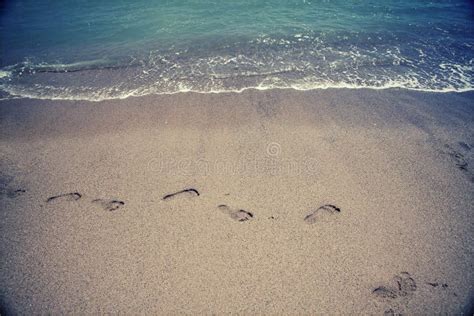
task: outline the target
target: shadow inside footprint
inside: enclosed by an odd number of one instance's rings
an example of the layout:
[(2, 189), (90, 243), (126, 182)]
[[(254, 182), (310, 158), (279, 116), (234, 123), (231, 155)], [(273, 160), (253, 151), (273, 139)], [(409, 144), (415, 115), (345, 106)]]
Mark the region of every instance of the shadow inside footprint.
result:
[(254, 215), (250, 212), (240, 209), (233, 209), (226, 205), (222, 204), (218, 206), (220, 210), (227, 214), (233, 219), (240, 222), (247, 221), (251, 219)]
[(403, 315), (399, 313), (394, 311), (392, 308), (387, 309), (389, 310), (384, 311), (384, 316), (393, 316), (398, 315), (396, 316), (401, 315), (399, 316)]
[(389, 298), (393, 299), (397, 297), (398, 296), (398, 292), (397, 289), (389, 287), (381, 286), (374, 289), (372, 293), (376, 296), (380, 298)]
[(408, 272), (403, 272), (396, 276), (395, 275), (394, 280), (397, 282), (398, 286), (399, 295), (402, 296), (406, 296), (416, 291), (417, 287), (416, 283), (413, 278), (412, 278)]
[(162, 200), (166, 200), (165, 201), (173, 198), (177, 196), (182, 194), (186, 194), (192, 196), (199, 196), (200, 194), (197, 190), (193, 188), (188, 188), (190, 189), (185, 189), (177, 192), (165, 195), (162, 199)]
[(313, 211), (307, 215), (304, 219), (305, 222), (309, 224), (313, 224), (319, 220), (326, 213), (332, 214), (341, 212), (341, 209), (335, 206), (330, 204), (326, 204)]
[(374, 289), (372, 292), (377, 298), (386, 299), (395, 299), (398, 297), (405, 297), (410, 295), (416, 291), (417, 287), (415, 280), (411, 276), (408, 272), (402, 272), (398, 275), (394, 276), (392, 280), (392, 284), (387, 286), (380, 286)]
[(449, 155), (451, 156), (454, 161), (456, 166), (461, 170), (466, 171), (468, 166), (468, 163), (462, 153), (457, 152), (453, 151), (455, 152), (450, 152)]
[(469, 162), (472, 161), (472, 154), (471, 152), (472, 146), (466, 143), (461, 141), (456, 144), (448, 145), (449, 144), (444, 145), (444, 150), (441, 150), (441, 152), (450, 156), (457, 168), (465, 172), (469, 172)]
[(23, 194), (24, 193), (26, 193), (26, 190), (24, 189), (18, 189), (14, 190), (7, 190), (7, 197), (10, 198), (15, 198)]
[(14, 177), (9, 175), (4, 174), (1, 170), (0, 173), (0, 198), (1, 196), (5, 196), (8, 198), (15, 198), (21, 195), (26, 192), (26, 190), (21, 188), (12, 188), (12, 183), (14, 179)]
[(437, 287), (441, 285), (441, 288), (445, 289), (448, 288), (448, 284), (447, 283), (443, 283), (441, 284), (437, 282), (426, 282), (426, 284), (436, 288)]
[(91, 202), (100, 205), (104, 210), (109, 211), (114, 211), (119, 209), (123, 207), (126, 204), (122, 201), (118, 200), (97, 199), (96, 199)]
[(73, 193), (67, 193), (54, 196), (48, 198), (46, 201), (48, 203), (55, 201), (75, 201), (79, 200), (82, 196), (80, 193), (76, 192), (71, 192)]

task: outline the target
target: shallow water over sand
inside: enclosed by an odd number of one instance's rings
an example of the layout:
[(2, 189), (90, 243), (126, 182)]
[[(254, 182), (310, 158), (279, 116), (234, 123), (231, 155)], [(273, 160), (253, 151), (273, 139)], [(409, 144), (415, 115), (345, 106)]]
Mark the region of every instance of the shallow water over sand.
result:
[(126, 3), (122, 1), (104, 1), (85, 4), (70, 0), (46, 4), (27, 0), (6, 2), (1, 9), (2, 58), (0, 62), (0, 98), (19, 96), (50, 99), (75, 99), (98, 100), (187, 91), (206, 92), (239, 91), (246, 89), (291, 88), (304, 90), (333, 87), (372, 88), (376, 89), (394, 87), (430, 91), (464, 91), (473, 89), (474, 59), (473, 7), (471, 2), (458, 0), (444, 1), (298, 1), (294, 0), (218, 2), (214, 1), (160, 1), (153, 4), (143, 0)]

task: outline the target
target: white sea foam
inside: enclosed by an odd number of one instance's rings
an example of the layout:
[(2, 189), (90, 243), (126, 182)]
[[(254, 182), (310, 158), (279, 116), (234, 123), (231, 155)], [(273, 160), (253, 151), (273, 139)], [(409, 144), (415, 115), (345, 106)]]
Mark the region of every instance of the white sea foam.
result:
[[(434, 48), (424, 45), (414, 48), (412, 56), (398, 46), (342, 47), (328, 46), (318, 37), (313, 37), (308, 43), (300, 44), (290, 38), (272, 39), (266, 35), (250, 42), (246, 49), (230, 49), (215, 55), (201, 55), (184, 50), (169, 53), (151, 52), (146, 56), (132, 57), (126, 62), (103, 59), (68, 63), (33, 63), (29, 61), (6, 67), (0, 73), (0, 90), (12, 97), (64, 100), (81, 100), (98, 101), (156, 94), (194, 93), (239, 93), (246, 90), (291, 89), (306, 91), (320, 89), (403, 89), (432, 92), (461, 92), (474, 90), (474, 61), (467, 57), (459, 63), (453, 62), (450, 55), (442, 55)], [(298, 34), (293, 37), (306, 40), (308, 34)]]
[(0, 79), (6, 78), (10, 76), (11, 74), (11, 72), (10, 71), (0, 70)]
[(160, 91), (150, 87), (146, 88), (144, 87), (126, 91), (119, 91), (114, 88), (104, 88), (96, 91), (85, 88), (80, 89), (58, 88), (50, 86), (46, 87), (35, 87), (38, 89), (32, 89), (16, 87), (7, 87), (0, 85), (0, 89), (8, 93), (11, 97), (3, 99), (18, 98), (25, 98), (55, 100), (90, 101), (95, 102), (117, 99), (125, 99), (131, 97), (139, 97), (149, 95), (171, 95), (181, 93), (217, 94), (222, 93), (241, 93), (248, 90), (280, 90), (291, 89), (299, 91), (324, 90), (331, 89), (367, 89), (376, 90), (399, 89), (426, 92), (443, 93), (448, 93), (453, 92), (457, 93), (474, 91), (474, 87), (470, 86), (459, 88), (451, 86), (447, 86), (439, 89), (435, 89), (422, 87), (416, 87), (417, 82), (415, 78), (398, 81), (395, 80), (386, 82), (384, 85), (363, 85), (348, 83), (342, 83), (332, 82), (316, 84), (309, 82), (300, 82), (285, 86), (277, 83), (278, 80), (271, 83), (261, 84), (253, 86), (238, 88), (229, 88), (201, 90), (197, 89), (181, 84), (174, 90), (166, 91)]

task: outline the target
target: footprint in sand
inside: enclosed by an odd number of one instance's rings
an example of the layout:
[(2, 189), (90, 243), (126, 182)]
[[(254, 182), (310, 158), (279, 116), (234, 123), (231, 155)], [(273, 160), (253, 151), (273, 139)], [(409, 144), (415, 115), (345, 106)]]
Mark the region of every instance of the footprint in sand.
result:
[(389, 309), (384, 312), (384, 316), (401, 316), (402, 314), (398, 312), (393, 310), (391, 307), (390, 309)]
[(96, 199), (91, 202), (98, 205), (100, 205), (104, 210), (109, 211), (113, 211), (117, 210), (121, 208), (125, 205), (125, 202), (118, 200), (98, 199)]
[[(449, 289), (449, 285), (447, 283), (431, 282), (424, 282), (428, 285), (434, 289), (441, 290), (441, 291), (449, 293), (456, 297), (459, 296), (455, 293), (457, 292), (452, 291)], [(473, 313), (472, 315), (474, 315)]]
[(456, 167), (470, 177), (471, 182), (474, 182), (474, 172), (471, 167), (471, 164), (474, 158), (472, 150), (473, 146), (461, 141), (456, 144), (448, 145), (446, 144), (441, 152), (450, 156)]
[(254, 217), (254, 215), (250, 212), (240, 209), (233, 209), (228, 206), (224, 204), (218, 205), (218, 207), (222, 212), (223, 212), (227, 214), (233, 219), (240, 222), (247, 221)]
[(397, 315), (401, 313), (399, 311), (400, 307), (398, 304), (397, 300), (405, 298), (410, 298), (416, 290), (417, 286), (415, 281), (408, 272), (402, 272), (398, 275), (394, 276), (389, 285), (379, 286), (372, 291), (372, 294), (378, 299), (385, 301), (390, 304), (396, 306), (392, 306), (387, 310), (385, 312), (386, 315)]
[(333, 214), (340, 213), (341, 209), (334, 205), (328, 204), (326, 204), (313, 211), (307, 215), (304, 219), (305, 222), (309, 224), (313, 224), (318, 221), (321, 218), (327, 214)]
[(54, 196), (48, 198), (46, 201), (48, 203), (59, 201), (75, 201), (79, 200), (82, 196), (80, 193), (76, 192), (70, 192), (72, 193), (67, 193)]
[(163, 200), (169, 200), (181, 195), (185, 195), (193, 197), (195, 196), (199, 196), (200, 194), (197, 190), (193, 188), (188, 188), (190, 189), (185, 189), (177, 192), (165, 195), (162, 199)]
[(448, 284), (445, 283), (441, 284), (437, 282), (426, 282), (426, 284), (431, 286), (435, 288), (441, 286), (441, 288), (446, 289), (444, 288), (448, 288)]
[(8, 189), (6, 192), (7, 197), (10, 198), (15, 198), (27, 192), (26, 191), (25, 189)]
[(453, 152), (449, 152), (450, 157), (451, 156), (455, 163), (457, 167), (461, 170), (466, 171), (468, 166), (468, 162), (467, 162), (465, 157), (463, 154), (456, 151), (451, 151)]
[(25, 189), (16, 187), (17, 188), (12, 188), (12, 183), (14, 179), (14, 177), (3, 173), (0, 170), (0, 196), (5, 196), (9, 198), (15, 198), (27, 192), (26, 191)]
[(393, 299), (399, 297), (404, 297), (408, 296), (412, 294), (416, 291), (417, 287), (416, 283), (408, 272), (403, 272), (398, 275), (394, 276), (392, 280), (392, 284), (385, 286), (380, 286), (373, 290), (373, 294), (377, 297), (382, 298), (389, 298)]

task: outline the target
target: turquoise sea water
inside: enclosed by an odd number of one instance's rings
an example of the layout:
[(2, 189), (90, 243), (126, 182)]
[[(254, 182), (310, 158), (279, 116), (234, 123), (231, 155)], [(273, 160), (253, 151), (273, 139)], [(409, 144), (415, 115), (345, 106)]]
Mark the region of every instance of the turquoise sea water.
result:
[(331, 87), (374, 88), (395, 87), (442, 92), (474, 90), (474, 6), (471, 1), (453, 0), (426, 1), (422, 0), (236, 0), (148, 0), (103, 0), (99, 1), (75, 0), (9, 0), (0, 2), (0, 98), (26, 97), (56, 99), (75, 99), (98, 100), (161, 93), (188, 91), (206, 92), (239, 91), (248, 88), (277, 88), (314, 89)]

